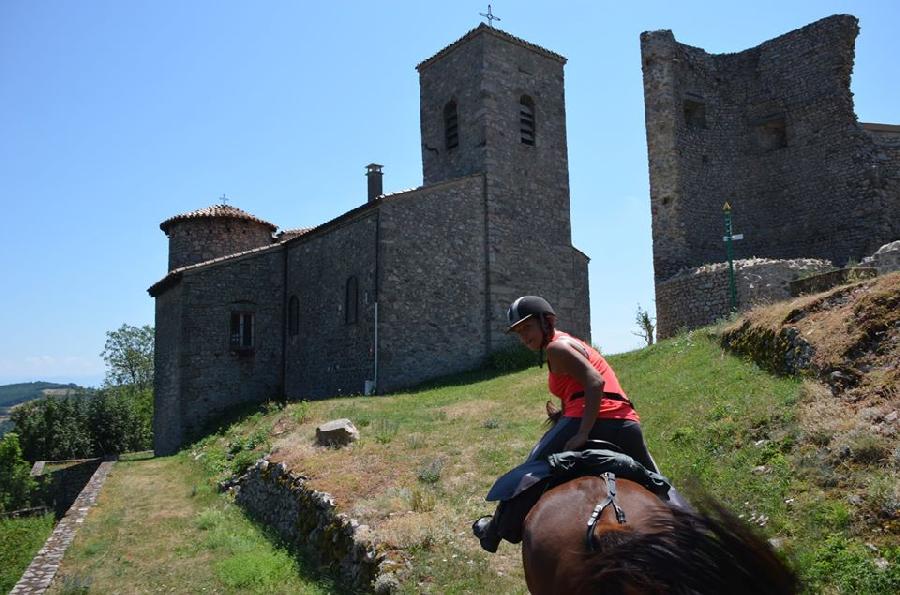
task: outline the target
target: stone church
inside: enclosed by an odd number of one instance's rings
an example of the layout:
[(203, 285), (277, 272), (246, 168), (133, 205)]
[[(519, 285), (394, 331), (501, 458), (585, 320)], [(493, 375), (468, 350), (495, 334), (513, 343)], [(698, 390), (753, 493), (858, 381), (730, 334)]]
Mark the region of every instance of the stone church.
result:
[(419, 65), (423, 186), (395, 194), (382, 194), (382, 165), (367, 165), (368, 195), (365, 203), (314, 228), (278, 231), (276, 226), (230, 205), (217, 205), (172, 217), (159, 225), (169, 238), (169, 273), (147, 290), (156, 301), (154, 449), (159, 456), (172, 453), (212, 418), (233, 405), (277, 398), (320, 398), (342, 394), (383, 393), (481, 365), (492, 352), (512, 344), (505, 332), (505, 309), (519, 294), (543, 294), (555, 306), (563, 328), (589, 340), (588, 256), (572, 246), (564, 94), (565, 57), (496, 29), (481, 25)]

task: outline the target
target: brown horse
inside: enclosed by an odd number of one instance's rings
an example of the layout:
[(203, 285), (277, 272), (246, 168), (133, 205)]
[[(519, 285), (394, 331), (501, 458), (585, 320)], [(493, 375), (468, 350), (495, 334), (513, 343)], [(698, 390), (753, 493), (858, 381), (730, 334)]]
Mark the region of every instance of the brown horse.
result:
[(710, 502), (702, 503), (703, 512), (689, 512), (670, 506), (636, 483), (617, 478), (615, 501), (624, 513), (624, 523), (618, 522), (613, 505), (606, 507), (600, 515), (588, 542), (587, 522), (598, 503), (607, 499), (607, 482), (601, 477), (580, 477), (546, 492), (525, 519), (522, 552), (528, 590), (534, 594), (661, 594), (665, 593), (740, 594), (785, 594), (798, 592), (799, 586), (794, 573), (776, 556), (767, 543), (720, 506)]

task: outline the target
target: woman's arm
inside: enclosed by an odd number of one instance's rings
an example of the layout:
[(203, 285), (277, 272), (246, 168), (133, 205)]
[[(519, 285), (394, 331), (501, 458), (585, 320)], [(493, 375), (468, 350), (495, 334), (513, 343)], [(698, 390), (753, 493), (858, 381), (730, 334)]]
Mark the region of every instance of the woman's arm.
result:
[(565, 445), (564, 450), (572, 450), (577, 449), (584, 445), (596, 420), (602, 398), (604, 383), (603, 378), (587, 359), (571, 345), (564, 341), (554, 341), (547, 346), (547, 354), (548, 364), (555, 373), (563, 374), (574, 379), (584, 387), (585, 409), (578, 432)]

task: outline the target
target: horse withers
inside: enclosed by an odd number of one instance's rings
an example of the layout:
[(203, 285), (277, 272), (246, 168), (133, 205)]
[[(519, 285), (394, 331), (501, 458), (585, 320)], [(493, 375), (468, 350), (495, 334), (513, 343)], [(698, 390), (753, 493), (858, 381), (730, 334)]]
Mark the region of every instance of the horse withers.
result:
[(790, 568), (780, 560), (767, 543), (722, 507), (709, 501), (701, 503), (701, 512), (690, 511), (669, 505), (637, 483), (621, 478), (615, 481), (615, 504), (604, 507), (589, 534), (586, 529), (592, 514), (609, 496), (608, 480), (594, 475), (575, 479), (547, 491), (527, 515), (524, 525), (522, 553), (527, 585), (531, 594), (628, 594), (696, 593), (703, 594), (790, 594), (798, 592), (798, 582)]

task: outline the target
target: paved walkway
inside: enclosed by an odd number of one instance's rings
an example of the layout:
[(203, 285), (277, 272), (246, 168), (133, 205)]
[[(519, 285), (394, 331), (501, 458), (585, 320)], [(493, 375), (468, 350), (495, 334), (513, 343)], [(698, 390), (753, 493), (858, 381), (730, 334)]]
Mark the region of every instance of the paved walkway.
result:
[(66, 550), (73, 540), (79, 526), (83, 522), (88, 511), (94, 504), (114, 461), (103, 461), (70, 508), (56, 526), (42, 548), (37, 554), (18, 582), (9, 593), (11, 595), (44, 593), (49, 587), (56, 573)]

